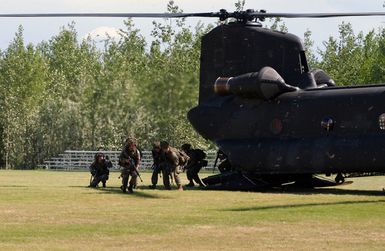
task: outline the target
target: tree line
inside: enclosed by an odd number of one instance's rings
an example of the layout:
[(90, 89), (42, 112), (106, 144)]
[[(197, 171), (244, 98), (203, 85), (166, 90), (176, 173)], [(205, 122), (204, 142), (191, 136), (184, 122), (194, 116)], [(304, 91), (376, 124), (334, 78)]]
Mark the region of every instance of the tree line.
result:
[[(140, 143), (140, 147), (148, 149), (155, 139), (168, 139), (172, 145), (180, 145), (188, 141), (197, 147), (206, 148), (211, 146), (193, 130), (186, 117), (187, 111), (197, 105), (199, 84), (200, 38), (213, 27), (200, 24), (193, 28), (189, 27), (183, 20), (178, 20), (173, 23), (160, 21), (153, 23), (152, 40), (149, 44), (129, 18), (124, 23), (120, 40), (107, 39), (101, 50), (91, 38), (79, 40), (74, 23), (70, 24), (48, 41), (44, 41), (37, 45), (25, 44), (22, 26), (18, 29), (12, 42), (0, 55), (0, 166), (11, 168), (33, 168), (44, 160), (68, 149), (96, 150), (100, 148), (112, 150), (121, 148), (122, 142), (128, 135), (135, 136)], [(385, 30), (381, 29), (367, 34), (355, 34), (350, 24), (344, 23), (340, 25), (339, 37), (331, 37), (324, 43), (324, 49), (314, 49), (310, 31), (305, 33), (304, 39), (310, 64), (314, 68), (323, 68), (340, 85), (375, 83), (384, 82), (385, 40)], [(280, 20), (274, 20), (270, 28), (283, 30), (287, 29)], [(171, 0), (167, 7), (169, 12), (179, 12), (179, 9)]]

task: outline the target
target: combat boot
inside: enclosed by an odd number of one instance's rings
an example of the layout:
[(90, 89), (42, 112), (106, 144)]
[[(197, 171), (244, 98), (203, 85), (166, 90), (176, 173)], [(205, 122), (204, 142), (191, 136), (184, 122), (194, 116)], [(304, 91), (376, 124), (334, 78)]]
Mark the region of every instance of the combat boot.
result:
[(178, 191), (183, 191), (184, 190), (182, 185), (180, 185), (182, 184), (178, 185)]
[(199, 185), (199, 187), (205, 187), (205, 185), (200, 179), (198, 183)]
[(128, 192), (129, 193), (133, 193), (133, 186), (131, 185), (127, 188)]
[(156, 189), (156, 185), (149, 185), (149, 188), (152, 189)]
[(193, 182), (191, 180), (190, 183), (187, 184), (186, 187), (194, 187), (195, 186)]

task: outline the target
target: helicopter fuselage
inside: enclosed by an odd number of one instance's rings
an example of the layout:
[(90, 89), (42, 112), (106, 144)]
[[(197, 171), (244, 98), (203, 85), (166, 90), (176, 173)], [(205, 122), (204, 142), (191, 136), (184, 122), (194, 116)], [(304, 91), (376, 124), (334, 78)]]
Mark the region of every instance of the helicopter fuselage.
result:
[(264, 101), (256, 99), (248, 99), (231, 95), (223, 97), (218, 97), (198, 106), (190, 111), (189, 118), (198, 132), (204, 137), (216, 143), (227, 155), (233, 166), (241, 170), (262, 174), (295, 174), (373, 172), (385, 171), (385, 108), (384, 104), (385, 96), (385, 86), (364, 86), (360, 87), (341, 87), (301, 90), (285, 93), (272, 100)]
[(233, 170), (240, 171), (241, 176), (226, 178), (212, 178), (213, 184), (218, 181), (228, 187), (238, 187), (239, 179), (248, 182), (251, 177), (253, 186), (260, 179), (268, 183), (280, 184), (306, 179), (310, 180), (314, 174), (337, 174), (336, 183), (341, 182), (343, 173), (385, 173), (385, 85), (336, 87), (334, 81), (324, 72), (318, 69), (310, 70), (306, 59), (305, 50), (301, 40), (293, 34), (273, 31), (251, 23), (237, 23), (217, 26), (202, 38), (199, 104), (188, 112), (189, 120), (198, 133), (208, 140), (213, 141), (227, 157)]

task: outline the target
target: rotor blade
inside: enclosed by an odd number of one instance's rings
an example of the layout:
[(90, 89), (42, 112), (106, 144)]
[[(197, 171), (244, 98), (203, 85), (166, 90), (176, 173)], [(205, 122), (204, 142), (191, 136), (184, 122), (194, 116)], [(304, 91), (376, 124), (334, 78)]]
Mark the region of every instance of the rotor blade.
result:
[(340, 17), (344, 17), (365, 16), (385, 16), (385, 12), (367, 12), (347, 13), (270, 13), (254, 12), (249, 14), (257, 18), (258, 17), (273, 17), (294, 18), (321, 18)]
[(299, 18), (328, 18), (333, 17), (376, 16), (385, 16), (385, 12), (368, 12), (346, 13), (267, 13), (258, 11), (234, 12), (229, 13), (225, 11), (219, 12), (193, 13), (37, 13), (33, 14), (29, 13), (19, 14), (21, 13), (7, 14), (0, 14), (0, 18), (13, 18), (24, 17), (28, 18), (41, 17), (101, 17), (140, 18), (173, 18), (196, 17), (220, 17), (224, 18), (233, 17), (237, 18), (248, 17), (261, 18), (268, 17)]
[(217, 13), (41, 13), (29, 14), (31, 13), (20, 14), (14, 13), (16, 14), (0, 14), (0, 18), (9, 18), (24, 17), (28, 18), (41, 17), (116, 17), (127, 18), (131, 17), (136, 18), (172, 18), (195, 17), (215, 17)]

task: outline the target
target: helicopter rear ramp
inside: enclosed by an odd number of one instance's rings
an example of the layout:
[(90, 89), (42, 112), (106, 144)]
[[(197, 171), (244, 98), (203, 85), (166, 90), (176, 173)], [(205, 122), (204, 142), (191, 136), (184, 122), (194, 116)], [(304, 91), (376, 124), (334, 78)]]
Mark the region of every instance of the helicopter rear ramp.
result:
[(219, 190), (242, 191), (260, 191), (265, 189), (274, 188), (281, 188), (291, 186), (304, 188), (327, 187), (340, 185), (343, 183), (336, 183), (335, 181), (314, 175), (301, 175), (297, 176), (287, 175), (271, 175), (263, 176), (255, 175), (248, 173), (244, 173), (237, 171), (231, 171), (207, 177), (201, 180), (206, 184), (206, 190)]
[(257, 190), (269, 187), (269, 183), (265, 182), (265, 181), (253, 178), (239, 172), (233, 171), (235, 172), (228, 172), (216, 175), (210, 176), (201, 180), (206, 184), (206, 189), (211, 190), (243, 190), (247, 191), (252, 190)]

